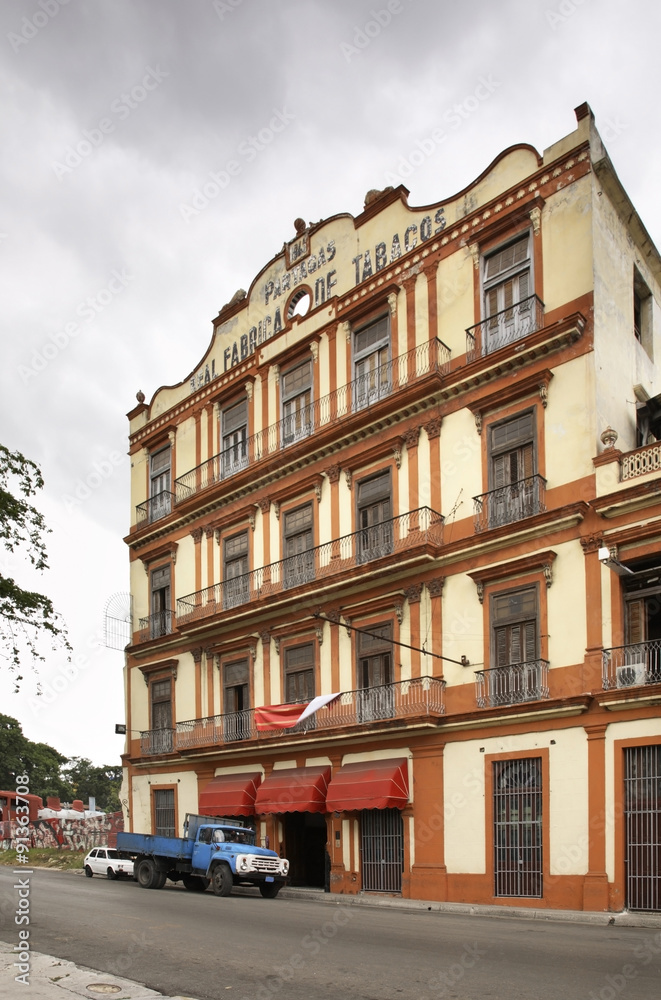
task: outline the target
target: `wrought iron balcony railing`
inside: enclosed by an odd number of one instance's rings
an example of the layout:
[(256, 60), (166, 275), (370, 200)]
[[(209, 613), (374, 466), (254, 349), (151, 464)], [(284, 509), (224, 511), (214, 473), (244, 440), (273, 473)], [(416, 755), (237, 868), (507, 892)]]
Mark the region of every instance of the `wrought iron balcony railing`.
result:
[(604, 689), (637, 687), (643, 685), (661, 683), (661, 640), (656, 639), (603, 650), (602, 656), (603, 670), (602, 680)]
[(549, 698), (548, 677), (548, 661), (540, 659), (510, 665), (476, 671), (475, 676), (477, 705), (481, 708), (509, 705)]
[(175, 729), (170, 728), (147, 731), (140, 732), (140, 747), (142, 756), (148, 756), (173, 752), (175, 745)]
[(149, 616), (139, 619), (139, 632), (138, 641), (143, 642), (171, 634), (175, 626), (175, 619), (174, 612), (170, 610), (162, 610)]
[(509, 524), (545, 511), (545, 491), (546, 481), (541, 475), (534, 475), (491, 491), (473, 498), (474, 504), (474, 531), (479, 532)]
[(467, 359), (469, 363), (479, 358), (494, 352), (502, 347), (520, 340), (524, 337), (542, 328), (544, 324), (544, 304), (535, 294), (487, 318), (466, 330), (466, 347)]
[(423, 507), (399, 516), (359, 530), (235, 578), (208, 587), (178, 599), (177, 604), (177, 624), (179, 625), (276, 594), (280, 594), (299, 586), (345, 574), (353, 567), (430, 544), (438, 548), (442, 543), (444, 517), (427, 507)]
[[(436, 717), (444, 715), (444, 680), (428, 676), (410, 680), (344, 692), (332, 703), (324, 707), (295, 727), (289, 729), (257, 730), (254, 709), (177, 723), (174, 749), (181, 751), (248, 740), (281, 739), (288, 734), (332, 729), (376, 722), (387, 719), (407, 719), (427, 716)], [(150, 751), (143, 748), (148, 745), (144, 738), (150, 734), (142, 733), (143, 754), (148, 755)]]
[(168, 491), (164, 491), (150, 498), (136, 507), (136, 523), (139, 525), (156, 521), (170, 514), (174, 506), (175, 500), (175, 494)]
[(661, 442), (654, 442), (650, 444), (623, 455), (621, 459), (621, 480), (623, 481), (634, 478), (653, 472), (661, 472)]
[(290, 415), (214, 456), (175, 480), (176, 501), (180, 502), (218, 482), (234, 475), (246, 468), (310, 436), (321, 428), (338, 420), (342, 420), (386, 397), (399, 392), (430, 373), (447, 374), (450, 364), (450, 349), (437, 338), (421, 345), (306, 406), (295, 415)]

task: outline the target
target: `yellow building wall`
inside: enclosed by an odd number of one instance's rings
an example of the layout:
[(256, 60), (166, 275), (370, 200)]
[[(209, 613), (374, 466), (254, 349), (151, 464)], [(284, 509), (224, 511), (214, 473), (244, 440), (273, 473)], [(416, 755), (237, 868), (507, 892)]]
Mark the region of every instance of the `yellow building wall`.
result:
[(544, 301), (546, 313), (572, 300), (591, 292), (593, 288), (592, 251), (592, 197), (590, 175), (561, 188), (559, 192), (548, 199), (544, 206), (542, 220), (542, 237), (544, 268)]
[(134, 775), (132, 780), (133, 802), (133, 814), (131, 818), (132, 831), (138, 833), (152, 833), (151, 804), (151, 785), (166, 785), (173, 784), (177, 786), (177, 811), (179, 822), (178, 837), (183, 835), (183, 826), (186, 813), (198, 813), (198, 786), (196, 772), (186, 771), (178, 772), (174, 771), (151, 776), (145, 775)]
[(553, 565), (553, 582), (546, 592), (549, 628), (548, 649), (551, 668), (583, 663), (587, 643), (586, 612), (585, 556), (579, 542), (574, 541), (552, 546), (557, 555)]
[[(548, 392), (548, 402), (544, 417), (545, 452), (548, 489), (585, 478), (595, 473), (592, 459), (595, 454), (594, 446), (596, 433), (595, 416), (591, 401), (594, 397), (595, 382), (592, 355), (583, 355), (554, 369)], [(584, 499), (576, 494), (573, 500)]]

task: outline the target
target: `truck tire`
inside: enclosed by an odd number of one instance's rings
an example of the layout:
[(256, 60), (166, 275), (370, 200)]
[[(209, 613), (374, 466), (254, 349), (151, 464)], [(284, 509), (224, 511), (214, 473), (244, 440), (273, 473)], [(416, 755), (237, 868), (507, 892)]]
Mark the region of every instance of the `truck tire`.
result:
[(166, 877), (165, 873), (159, 872), (156, 868), (154, 861), (150, 858), (142, 858), (138, 864), (137, 871), (137, 881), (142, 888), (155, 889), (159, 889), (163, 887)]
[(259, 890), (263, 898), (275, 898), (282, 887), (282, 883), (263, 883), (259, 885)]
[(185, 889), (195, 892), (205, 892), (210, 883), (209, 879), (198, 876), (184, 875), (182, 880)]
[(226, 864), (220, 864), (213, 870), (211, 883), (214, 894), (218, 896), (226, 896), (230, 895), (233, 885), (233, 881), (232, 874), (229, 868)]

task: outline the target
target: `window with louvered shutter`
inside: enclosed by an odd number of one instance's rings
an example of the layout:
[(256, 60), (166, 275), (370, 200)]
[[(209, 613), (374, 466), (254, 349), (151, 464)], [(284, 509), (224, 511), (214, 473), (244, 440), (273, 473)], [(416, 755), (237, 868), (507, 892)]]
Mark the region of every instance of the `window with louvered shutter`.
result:
[(535, 453), (534, 446), (535, 428), (534, 413), (531, 411), (491, 427), (489, 440), (490, 456), (490, 488), (495, 490), (523, 480), (535, 475)]
[(285, 695), (287, 703), (310, 701), (314, 696), (314, 644), (308, 643), (303, 645), (291, 647), (285, 650), (285, 662), (284, 666), (285, 678)]
[(222, 431), (223, 437), (232, 434), (237, 431), (246, 428), (248, 420), (247, 400), (243, 400), (238, 403), (222, 411)]
[(538, 614), (537, 587), (493, 595), (491, 601), (491, 617), (494, 666), (498, 667), (533, 661), (538, 658)]

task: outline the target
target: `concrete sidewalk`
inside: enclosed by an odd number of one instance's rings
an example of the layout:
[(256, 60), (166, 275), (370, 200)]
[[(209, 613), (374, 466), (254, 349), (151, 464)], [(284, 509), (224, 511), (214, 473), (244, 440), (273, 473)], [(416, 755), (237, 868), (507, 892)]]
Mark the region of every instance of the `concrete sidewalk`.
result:
[[(17, 979), (22, 970), (13, 963), (21, 961), (13, 945), (0, 940), (0, 995), (15, 998), (23, 997), (27, 1000), (73, 1000), (76, 996), (94, 1000), (104, 997), (108, 1000), (142, 1000), (148, 998), (161, 998), (165, 1000), (194, 1000), (179, 994), (172, 998), (130, 980), (77, 965), (72, 962), (29, 950), (29, 972), (22, 982)], [(551, 910), (530, 907), (488, 906), (403, 899), (399, 897), (360, 895), (353, 896), (329, 894), (317, 889), (293, 888), (282, 889), (279, 897), (309, 901), (324, 905), (351, 905), (454, 914), (464, 916), (481, 916), (543, 921), (550, 921), (661, 928), (661, 913), (619, 913)], [(254, 894), (254, 890), (237, 888), (234, 893)]]
[[(22, 972), (13, 964), (19, 960), (11, 945), (0, 940), (0, 996), (12, 998), (24, 998), (28, 1000), (72, 1000), (76, 997), (83, 997), (89, 1000), (111, 1000), (115, 997), (119, 1000), (142, 1000), (146, 998), (163, 998), (162, 994), (132, 981), (77, 965), (71, 962), (30, 950), (29, 973), (21, 981), (16, 979)], [(191, 1000), (177, 996), (174, 1000)]]

